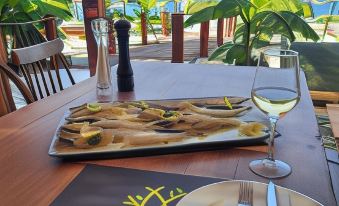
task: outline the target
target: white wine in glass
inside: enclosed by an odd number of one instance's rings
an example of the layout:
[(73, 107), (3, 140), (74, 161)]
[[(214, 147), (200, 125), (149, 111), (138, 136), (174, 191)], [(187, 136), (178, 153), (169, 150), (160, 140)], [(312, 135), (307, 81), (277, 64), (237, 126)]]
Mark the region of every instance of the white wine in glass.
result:
[(260, 88), (253, 89), (251, 96), (252, 96), (253, 101), (258, 108), (265, 113), (270, 116), (282, 116), (287, 112), (294, 108), (294, 106), (298, 103), (299, 99), (299, 94), (295, 91), (287, 88), (281, 87), (258, 87)]
[(300, 71), (299, 66), (298, 53), (290, 50), (270, 49), (265, 51), (260, 55), (251, 94), (252, 100), (257, 107), (268, 116), (271, 124), (271, 130), (270, 137), (268, 141), (268, 157), (262, 160), (255, 160), (250, 163), (250, 168), (254, 173), (267, 178), (278, 178), (286, 176), (291, 173), (291, 167), (287, 164), (279, 160), (274, 159), (272, 146), (274, 139), (276, 125), (277, 121), (296, 106), (300, 98), (300, 88), (299, 75)]

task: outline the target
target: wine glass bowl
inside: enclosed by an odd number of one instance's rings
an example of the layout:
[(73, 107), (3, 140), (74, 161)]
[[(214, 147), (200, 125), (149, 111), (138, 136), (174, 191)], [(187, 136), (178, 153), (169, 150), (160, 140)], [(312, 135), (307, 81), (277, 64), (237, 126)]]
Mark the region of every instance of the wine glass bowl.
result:
[(278, 178), (286, 176), (291, 173), (291, 167), (287, 164), (279, 160), (275, 160), (273, 154), (273, 149), (272, 147), (274, 140), (275, 129), (277, 121), (296, 106), (300, 98), (300, 88), (299, 75), (300, 71), (299, 64), (298, 53), (290, 50), (273, 49), (269, 49), (261, 53), (256, 70), (253, 86), (252, 85), (251, 97), (254, 104), (264, 113), (268, 116), (271, 124), (271, 132), (268, 141), (268, 157), (262, 160), (255, 160), (250, 163), (250, 168), (254, 173), (267, 178)]

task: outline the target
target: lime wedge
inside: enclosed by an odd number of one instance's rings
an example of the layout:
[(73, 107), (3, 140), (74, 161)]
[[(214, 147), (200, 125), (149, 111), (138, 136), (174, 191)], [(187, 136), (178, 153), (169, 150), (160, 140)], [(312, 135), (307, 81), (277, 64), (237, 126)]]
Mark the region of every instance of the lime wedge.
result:
[(95, 103), (91, 103), (87, 104), (87, 109), (92, 112), (98, 112), (102, 110), (100, 109), (102, 109), (100, 105)]

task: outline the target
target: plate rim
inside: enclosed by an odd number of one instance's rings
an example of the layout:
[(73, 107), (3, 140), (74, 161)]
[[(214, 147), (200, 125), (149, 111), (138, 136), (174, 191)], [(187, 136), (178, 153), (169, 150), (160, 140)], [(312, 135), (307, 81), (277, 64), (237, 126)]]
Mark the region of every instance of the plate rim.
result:
[[(176, 205), (176, 206), (180, 206), (179, 203), (181, 203), (186, 197), (195, 192), (201, 189), (215, 185), (228, 183), (241, 182), (251, 182), (255, 184), (259, 184), (263, 185), (268, 186), (268, 184), (263, 182), (254, 181), (250, 180), (225, 180), (218, 182), (209, 184), (198, 188), (190, 192), (181, 199), (180, 200)], [(298, 195), (311, 200), (312, 201), (316, 203), (320, 206), (325, 206), (318, 201), (306, 195), (294, 190), (281, 186), (275, 184), (276, 187), (280, 189), (288, 191), (290, 194), (290, 192), (295, 193)]]

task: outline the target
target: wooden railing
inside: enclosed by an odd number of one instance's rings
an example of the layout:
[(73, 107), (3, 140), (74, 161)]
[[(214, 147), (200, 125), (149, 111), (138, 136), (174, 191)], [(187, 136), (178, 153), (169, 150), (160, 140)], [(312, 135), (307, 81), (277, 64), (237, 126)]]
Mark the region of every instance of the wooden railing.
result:
[[(172, 14), (172, 63), (184, 63), (184, 29), (183, 25), (184, 21), (184, 15), (186, 14), (181, 13)], [(224, 23), (225, 23), (224, 19), (218, 19), (217, 28), (217, 46), (221, 46), (223, 43), (224, 36), (231, 37), (233, 36), (236, 25), (236, 17), (233, 17), (226, 19), (226, 24), (225, 35), (224, 34)], [(209, 21), (201, 23), (200, 28), (200, 57), (208, 57), (209, 30)]]
[[(105, 11), (104, 0), (83, 0), (82, 2), (83, 6), (87, 46), (89, 67), (91, 76), (95, 74), (97, 53), (96, 49), (96, 45), (90, 25), (91, 20), (96, 18), (105, 17)], [(172, 63), (184, 63), (184, 13), (175, 13), (171, 14), (172, 42)], [(235, 26), (235, 18), (231, 18), (226, 21), (226, 28), (224, 25), (224, 19), (218, 19), (217, 42), (218, 46), (223, 45), (223, 38), (226, 36), (231, 37), (233, 33)], [(208, 55), (209, 26), (209, 21), (201, 24), (200, 41), (200, 57), (207, 57)], [(142, 14), (141, 22), (142, 28), (141, 36), (142, 44), (145, 45), (147, 44), (147, 23), (146, 18), (144, 14)], [(163, 33), (166, 37), (168, 34), (164, 28), (163, 29)], [(112, 43), (115, 42), (114, 39), (110, 39)], [(163, 26), (164, 27), (166, 23), (162, 21)]]

